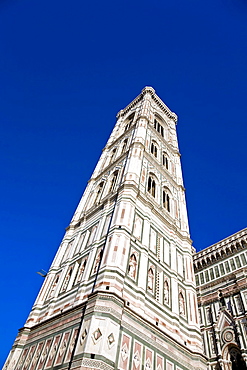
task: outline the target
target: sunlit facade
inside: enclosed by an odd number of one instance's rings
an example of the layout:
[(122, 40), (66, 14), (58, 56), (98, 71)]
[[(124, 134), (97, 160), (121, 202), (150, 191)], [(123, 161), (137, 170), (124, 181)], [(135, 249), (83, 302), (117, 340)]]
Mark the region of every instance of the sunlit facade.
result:
[[(104, 149), (63, 239), (24, 327), (19, 332), (5, 365), (4, 370), (77, 369), (129, 370), (154, 369), (160, 370), (229, 369), (234, 365), (233, 355), (238, 359), (237, 366), (245, 360), (246, 339), (240, 341), (246, 330), (245, 317), (246, 302), (245, 287), (245, 267), (246, 261), (245, 242), (246, 230), (236, 236), (237, 241), (229, 244), (237, 268), (229, 272), (225, 266), (229, 258), (226, 247), (221, 248), (226, 253), (222, 255), (218, 244), (204, 251), (195, 254), (190, 239), (182, 174), (176, 131), (177, 117), (156, 94), (153, 88), (147, 86), (127, 107), (118, 113), (116, 124)], [(225, 274), (220, 275), (222, 260)], [(217, 334), (222, 340), (222, 346), (217, 341)], [(230, 286), (232, 293), (227, 292)]]

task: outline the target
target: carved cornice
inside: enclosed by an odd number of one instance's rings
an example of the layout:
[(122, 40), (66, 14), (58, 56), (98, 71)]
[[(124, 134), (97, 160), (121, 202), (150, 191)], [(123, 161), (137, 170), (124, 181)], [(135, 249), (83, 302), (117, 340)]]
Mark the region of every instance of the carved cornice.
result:
[(177, 115), (169, 109), (163, 101), (159, 98), (155, 92), (155, 90), (151, 87), (146, 86), (138, 96), (129, 104), (123, 109), (118, 112), (117, 117), (118, 118), (125, 115), (127, 113), (133, 108), (143, 99), (146, 94), (150, 94), (153, 100), (164, 113), (171, 119), (176, 123), (177, 123)]
[(205, 249), (194, 254), (193, 256), (195, 272), (199, 271), (209, 266), (227, 258), (233, 255), (238, 251), (245, 250), (247, 249), (247, 228), (246, 228), (234, 234), (210, 246)]

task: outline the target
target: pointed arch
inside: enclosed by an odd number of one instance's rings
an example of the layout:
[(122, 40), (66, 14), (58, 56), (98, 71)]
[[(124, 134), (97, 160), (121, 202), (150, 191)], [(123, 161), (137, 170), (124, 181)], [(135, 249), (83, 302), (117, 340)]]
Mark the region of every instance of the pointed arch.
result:
[(126, 119), (125, 122), (125, 126), (124, 131), (127, 131), (130, 127), (132, 124), (134, 120), (134, 117), (135, 113), (130, 114)]
[(169, 188), (164, 187), (162, 193), (162, 204), (163, 208), (165, 208), (170, 214), (171, 210), (171, 195), (169, 190), (167, 189)]
[(162, 164), (166, 170), (169, 170), (169, 158), (167, 153), (165, 152), (163, 152), (162, 155)]
[(150, 174), (148, 178), (147, 189), (147, 190), (155, 199), (156, 195), (156, 180), (154, 175), (152, 174)]
[(164, 133), (163, 118), (162, 120), (159, 116), (158, 118), (158, 115), (155, 115), (154, 122), (154, 127), (157, 132), (159, 132), (162, 137), (164, 137)]
[(229, 343), (223, 348), (222, 353), (222, 357), (225, 362), (231, 366), (229, 367), (233, 370), (246, 370), (247, 368), (246, 364), (242, 356), (241, 350), (239, 348), (235, 343)]
[(114, 172), (111, 177), (109, 189), (109, 193), (113, 192), (115, 189), (117, 181), (119, 171), (117, 170), (115, 171)]
[(152, 155), (156, 158), (158, 157), (158, 145), (156, 141), (152, 140), (151, 143), (150, 151)]
[(114, 148), (111, 152), (109, 164), (113, 163), (114, 159), (116, 154), (117, 148)]
[(121, 154), (122, 154), (126, 151), (128, 143), (128, 138), (127, 138), (123, 141), (122, 145)]
[(97, 204), (100, 202), (101, 196), (103, 192), (104, 182), (102, 181), (98, 186), (96, 190), (95, 200), (94, 203)]

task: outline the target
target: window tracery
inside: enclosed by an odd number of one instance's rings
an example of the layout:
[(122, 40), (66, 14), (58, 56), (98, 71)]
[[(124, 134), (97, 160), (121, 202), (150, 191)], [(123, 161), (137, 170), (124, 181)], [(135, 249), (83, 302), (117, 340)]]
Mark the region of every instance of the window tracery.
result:
[(127, 121), (125, 125), (125, 131), (127, 131), (130, 127), (132, 124), (134, 120), (134, 113), (132, 113), (127, 119)]
[(163, 189), (162, 199), (163, 207), (169, 212), (171, 211), (170, 196), (168, 192), (168, 189), (164, 188)]
[(167, 153), (163, 152), (162, 155), (162, 164), (168, 171), (169, 169), (169, 162)]
[(125, 139), (123, 142), (121, 153), (122, 154), (126, 151), (128, 142), (128, 139)]
[(96, 204), (97, 204), (101, 201), (100, 200), (103, 190), (104, 182), (102, 181), (99, 185), (96, 192), (95, 203)]
[(154, 119), (154, 127), (156, 131), (160, 133), (163, 138), (164, 136), (164, 128), (160, 122), (156, 119)]
[(109, 163), (110, 164), (113, 162), (116, 154), (116, 148), (114, 148), (111, 153), (111, 155)]
[(155, 199), (156, 191), (156, 183), (154, 178), (151, 174), (148, 179), (148, 183), (147, 190)]
[(158, 147), (156, 142), (152, 141), (151, 145), (151, 149), (150, 150), (151, 154), (153, 154), (156, 159), (158, 155)]
[(115, 189), (116, 184), (118, 175), (118, 171), (115, 171), (112, 176), (110, 185), (109, 189), (109, 193), (114, 191)]

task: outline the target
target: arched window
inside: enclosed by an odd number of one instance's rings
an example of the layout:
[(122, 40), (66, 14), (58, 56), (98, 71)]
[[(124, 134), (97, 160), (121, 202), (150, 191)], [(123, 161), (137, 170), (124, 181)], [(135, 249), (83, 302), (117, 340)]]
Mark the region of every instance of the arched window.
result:
[(154, 119), (154, 127), (156, 130), (156, 131), (160, 133), (163, 138), (164, 136), (164, 128), (160, 122), (156, 119)]
[(123, 142), (121, 154), (123, 154), (126, 150), (128, 142), (128, 139), (125, 139)]
[(243, 370), (247, 369), (245, 362), (243, 359), (242, 354), (238, 347), (235, 346), (229, 349), (230, 360), (232, 365), (232, 370)]
[(99, 203), (103, 188), (104, 182), (101, 182), (98, 187), (96, 193), (95, 202), (96, 204)]
[(165, 187), (163, 190), (162, 199), (162, 203), (164, 208), (169, 212), (171, 211), (170, 202), (170, 197), (168, 193), (168, 191)]
[(115, 189), (116, 184), (118, 175), (118, 171), (115, 171), (113, 174), (110, 185), (109, 189), (109, 193), (114, 191)]
[(162, 158), (162, 164), (168, 171), (169, 167), (169, 163), (167, 154), (164, 152), (163, 151)]
[(108, 163), (112, 163), (114, 159), (116, 152), (116, 148), (114, 148), (111, 153), (110, 162)]
[(127, 118), (126, 122), (127, 121), (125, 125), (125, 131), (127, 131), (130, 127), (133, 122), (134, 118), (134, 113), (133, 113)]
[(151, 176), (149, 176), (148, 181), (148, 185), (147, 189), (150, 194), (154, 197), (155, 197), (156, 193), (156, 184), (154, 178)]
[(157, 144), (154, 142), (152, 142), (151, 145), (151, 150), (150, 150), (153, 155), (157, 158), (158, 153)]

